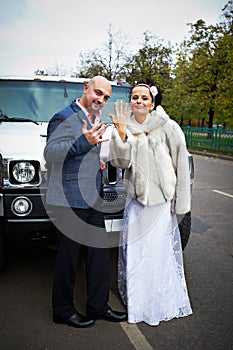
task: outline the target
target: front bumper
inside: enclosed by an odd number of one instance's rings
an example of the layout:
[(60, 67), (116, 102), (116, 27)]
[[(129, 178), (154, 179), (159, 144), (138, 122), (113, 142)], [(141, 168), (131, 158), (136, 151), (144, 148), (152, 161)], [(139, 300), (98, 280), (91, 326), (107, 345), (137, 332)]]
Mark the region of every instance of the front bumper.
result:
[[(45, 195), (39, 189), (27, 190), (28, 189), (22, 190), (17, 189), (15, 190), (6, 190), (0, 193), (0, 216), (2, 231), (5, 236), (10, 239), (15, 241), (28, 240), (39, 240), (47, 238), (51, 238), (55, 237), (55, 229), (53, 224), (47, 213), (44, 205), (44, 201)], [(27, 215), (15, 215), (13, 208), (13, 203), (20, 198), (24, 198), (30, 202), (32, 207), (30, 213)]]

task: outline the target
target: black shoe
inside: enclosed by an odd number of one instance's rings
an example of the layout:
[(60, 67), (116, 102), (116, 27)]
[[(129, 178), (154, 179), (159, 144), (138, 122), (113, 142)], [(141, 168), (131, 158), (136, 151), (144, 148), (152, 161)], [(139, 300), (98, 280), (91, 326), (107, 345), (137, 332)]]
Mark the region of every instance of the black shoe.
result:
[(65, 324), (78, 328), (83, 328), (92, 326), (95, 322), (94, 320), (87, 317), (77, 312), (76, 313), (69, 317), (70, 318), (66, 318), (59, 316), (53, 316), (53, 322), (60, 324)]
[(112, 322), (120, 322), (127, 321), (127, 313), (123, 312), (115, 311), (110, 308), (108, 308), (107, 312), (103, 314), (102, 314), (93, 315), (92, 318), (96, 320), (99, 319), (100, 319)]

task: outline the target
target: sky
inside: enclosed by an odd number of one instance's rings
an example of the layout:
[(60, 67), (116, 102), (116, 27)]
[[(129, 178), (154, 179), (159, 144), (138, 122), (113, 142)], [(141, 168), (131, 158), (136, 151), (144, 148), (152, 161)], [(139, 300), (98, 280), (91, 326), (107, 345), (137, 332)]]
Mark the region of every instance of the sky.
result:
[(82, 1), (78, 0), (0, 0), (0, 75), (33, 75), (36, 69), (46, 69), (57, 66), (67, 73), (76, 67), (78, 59), (80, 53), (89, 52), (107, 42), (107, 31), (111, 23), (113, 33), (119, 31), (126, 34), (130, 41), (128, 49), (137, 50), (140, 46), (145, 31), (149, 31), (158, 38), (171, 43), (171, 45), (179, 44), (188, 34), (189, 28), (188, 23), (194, 23), (201, 18), (208, 25), (219, 23), (222, 8), (226, 5), (227, 0), (130, 0), (86, 0)]

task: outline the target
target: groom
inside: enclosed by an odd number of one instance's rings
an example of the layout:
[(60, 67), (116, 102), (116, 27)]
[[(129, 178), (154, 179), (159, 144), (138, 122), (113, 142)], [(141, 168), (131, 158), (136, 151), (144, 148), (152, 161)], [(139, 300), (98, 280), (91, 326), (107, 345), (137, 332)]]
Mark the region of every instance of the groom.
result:
[[(52, 302), (53, 310), (53, 319), (55, 323), (67, 324), (71, 326), (80, 328), (92, 326), (98, 318), (113, 322), (127, 321), (127, 313), (112, 310), (108, 304), (109, 296), (109, 249), (106, 244), (103, 213), (98, 210), (97, 204), (102, 188), (102, 179), (100, 161), (100, 144), (105, 140), (101, 138), (107, 127), (104, 123), (100, 122), (100, 111), (108, 101), (111, 95), (112, 89), (108, 80), (100, 76), (95, 76), (89, 83), (85, 85), (82, 97), (72, 102), (70, 106), (55, 114), (51, 119), (48, 126), (47, 142), (44, 153), (49, 175), (47, 197), (47, 204), (51, 205), (56, 219), (55, 224), (59, 233), (59, 249), (57, 255), (55, 267)], [(74, 289), (78, 258), (82, 247), (84, 247), (86, 254), (87, 298), (86, 309), (87, 317), (76, 310), (73, 300)]]

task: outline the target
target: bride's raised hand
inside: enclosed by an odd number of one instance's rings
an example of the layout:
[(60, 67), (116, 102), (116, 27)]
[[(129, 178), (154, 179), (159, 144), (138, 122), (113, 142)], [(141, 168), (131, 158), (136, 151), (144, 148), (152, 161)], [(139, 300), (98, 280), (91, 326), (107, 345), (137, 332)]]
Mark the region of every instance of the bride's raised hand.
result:
[(117, 130), (122, 140), (125, 141), (126, 137), (126, 133), (128, 118), (130, 114), (130, 108), (129, 108), (127, 103), (123, 104), (123, 101), (118, 102), (120, 103), (114, 103), (114, 109), (115, 115), (110, 114), (111, 119)]

